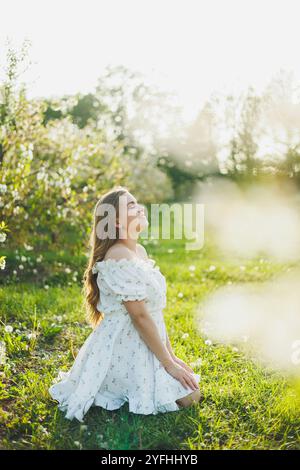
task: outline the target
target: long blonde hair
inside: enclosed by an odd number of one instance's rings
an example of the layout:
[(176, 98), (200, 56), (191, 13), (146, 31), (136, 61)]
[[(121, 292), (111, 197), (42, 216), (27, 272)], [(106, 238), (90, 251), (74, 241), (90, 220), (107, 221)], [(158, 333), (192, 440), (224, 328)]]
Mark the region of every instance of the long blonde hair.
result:
[(93, 274), (92, 269), (95, 262), (103, 260), (107, 251), (119, 238), (119, 228), (116, 226), (116, 238), (112, 239), (108, 237), (103, 239), (98, 237), (96, 231), (98, 223), (106, 216), (104, 214), (98, 215), (99, 206), (102, 204), (111, 204), (115, 209), (116, 217), (119, 217), (119, 199), (121, 195), (130, 192), (127, 188), (122, 186), (118, 186), (105, 193), (98, 201), (94, 210), (93, 224), (89, 242), (91, 249), (90, 256), (83, 277), (83, 286), (84, 302), (86, 313), (86, 321), (95, 328), (104, 317), (103, 313), (98, 310), (97, 306), (100, 296), (99, 288), (97, 282), (97, 274)]

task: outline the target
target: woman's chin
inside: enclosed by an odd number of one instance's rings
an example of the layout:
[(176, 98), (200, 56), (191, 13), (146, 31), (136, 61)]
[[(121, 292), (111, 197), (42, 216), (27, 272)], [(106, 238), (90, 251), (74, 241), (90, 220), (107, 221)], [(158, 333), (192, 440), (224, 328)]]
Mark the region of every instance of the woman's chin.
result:
[(147, 218), (144, 216), (140, 218), (139, 224), (141, 228), (141, 231), (148, 227), (149, 223)]

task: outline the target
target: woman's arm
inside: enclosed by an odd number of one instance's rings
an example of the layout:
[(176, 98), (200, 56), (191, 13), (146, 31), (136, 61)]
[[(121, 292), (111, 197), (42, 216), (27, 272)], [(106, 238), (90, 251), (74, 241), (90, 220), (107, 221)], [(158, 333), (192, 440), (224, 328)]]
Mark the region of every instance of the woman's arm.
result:
[(192, 373), (193, 373), (193, 369), (187, 364), (182, 360), (176, 356), (172, 348), (168, 335), (167, 331), (166, 333), (167, 340), (166, 341), (167, 348), (174, 362), (175, 362), (183, 367), (188, 371)]
[(173, 362), (172, 357), (170, 354), (168, 349), (162, 341), (159, 334), (156, 324), (151, 316), (148, 312), (146, 307), (144, 301), (123, 301), (124, 304), (131, 318), (134, 325), (140, 334), (142, 338), (158, 359), (164, 367), (169, 364)]
[[(148, 255), (146, 250), (144, 246), (142, 244), (138, 243), (137, 245), (138, 251), (139, 249), (140, 254), (145, 260), (148, 259)], [(166, 342), (167, 349), (171, 357), (174, 358), (176, 357), (172, 349), (169, 339), (168, 335), (166, 332), (167, 337)]]
[(168, 334), (166, 331), (166, 342), (167, 348), (171, 357), (174, 358), (176, 357), (171, 345)]
[(147, 310), (144, 300), (140, 301), (123, 301), (124, 304), (130, 316), (135, 327), (146, 344), (149, 347), (166, 370), (170, 374), (182, 383), (185, 387), (190, 386), (191, 388), (196, 390), (198, 388), (198, 384), (192, 374), (192, 372), (183, 367), (173, 360), (171, 355), (168, 349), (161, 339), (156, 324)]

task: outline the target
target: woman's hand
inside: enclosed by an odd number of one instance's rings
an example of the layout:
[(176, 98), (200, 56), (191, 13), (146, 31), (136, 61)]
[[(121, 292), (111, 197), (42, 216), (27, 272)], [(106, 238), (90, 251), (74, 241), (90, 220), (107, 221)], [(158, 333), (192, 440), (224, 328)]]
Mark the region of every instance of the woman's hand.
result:
[(190, 387), (194, 390), (198, 390), (199, 386), (195, 378), (190, 371), (189, 371), (173, 360), (164, 366), (165, 370), (172, 376), (179, 381), (186, 388)]
[(166, 344), (167, 348), (170, 354), (173, 361), (178, 364), (189, 372), (192, 373), (194, 373), (194, 371), (183, 361), (174, 354), (169, 338), (168, 334), (167, 333)]
[(194, 373), (193, 369), (186, 364), (185, 362), (176, 356), (171, 357), (173, 358), (174, 362), (175, 362), (188, 371), (188, 372), (193, 373)]

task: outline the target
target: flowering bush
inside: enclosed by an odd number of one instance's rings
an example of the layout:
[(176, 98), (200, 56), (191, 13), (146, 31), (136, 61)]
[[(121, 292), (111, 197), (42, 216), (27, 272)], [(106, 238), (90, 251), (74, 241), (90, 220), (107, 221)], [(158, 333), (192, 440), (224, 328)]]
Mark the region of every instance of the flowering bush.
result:
[[(45, 122), (47, 103), (43, 99), (28, 100), (24, 87), (19, 87), (17, 81), (17, 70), (20, 59), (10, 50), (8, 78), (0, 86), (0, 206), (4, 219), (12, 231), (9, 247), (14, 248), (29, 246), (37, 250), (58, 249), (67, 244), (70, 253), (77, 253), (81, 250), (90, 226), (92, 214), (96, 201), (103, 192), (116, 185), (126, 185), (146, 203), (155, 198), (164, 198), (166, 193), (171, 190), (166, 177), (160, 170), (153, 168), (147, 154), (138, 159), (128, 149), (128, 142), (112, 135), (108, 127), (99, 125), (97, 121), (89, 120), (82, 129), (73, 121), (71, 115), (64, 113), (60, 119), (52, 119)], [(0, 241), (5, 239), (3, 226), (0, 235)], [(67, 106), (64, 100), (61, 106)]]

